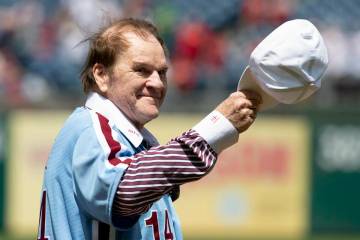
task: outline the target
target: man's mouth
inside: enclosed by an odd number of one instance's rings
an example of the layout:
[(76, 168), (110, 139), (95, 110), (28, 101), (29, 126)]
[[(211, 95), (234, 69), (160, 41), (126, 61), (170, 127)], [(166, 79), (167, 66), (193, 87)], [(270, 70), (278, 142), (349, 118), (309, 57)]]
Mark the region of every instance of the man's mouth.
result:
[(141, 94), (140, 97), (144, 97), (151, 98), (159, 100), (161, 99), (161, 96), (159, 95), (155, 95)]
[(152, 99), (154, 102), (159, 103), (160, 101), (160, 97), (147, 95), (141, 95), (141, 99), (142, 98)]

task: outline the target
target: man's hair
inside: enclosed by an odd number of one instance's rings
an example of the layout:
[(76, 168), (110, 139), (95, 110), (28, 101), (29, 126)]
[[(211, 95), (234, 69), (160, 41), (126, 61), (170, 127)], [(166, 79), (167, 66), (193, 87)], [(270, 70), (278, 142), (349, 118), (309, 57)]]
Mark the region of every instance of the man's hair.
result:
[(86, 93), (96, 89), (96, 83), (92, 71), (94, 64), (98, 63), (111, 70), (118, 56), (129, 48), (129, 44), (123, 34), (127, 32), (132, 32), (145, 39), (150, 35), (152, 35), (159, 41), (166, 55), (167, 51), (165, 44), (158, 31), (155, 25), (143, 19), (126, 18), (118, 20), (112, 22), (90, 37), (83, 41), (89, 41), (89, 49), (88, 54), (80, 75), (84, 92)]

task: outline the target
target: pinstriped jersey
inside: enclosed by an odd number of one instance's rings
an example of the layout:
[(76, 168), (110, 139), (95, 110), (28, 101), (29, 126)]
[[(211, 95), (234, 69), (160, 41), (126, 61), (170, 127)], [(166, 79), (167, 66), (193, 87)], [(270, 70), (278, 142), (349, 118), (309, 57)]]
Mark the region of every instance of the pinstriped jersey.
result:
[(38, 235), (38, 239), (127, 239), (131, 240), (140, 239), (159, 240), (182, 239), (180, 225), (169, 194), (178, 188), (181, 184), (199, 179), (208, 173), (216, 162), (216, 153), (197, 131), (191, 130), (172, 140), (167, 145), (159, 146), (155, 138), (145, 129), (138, 130), (132, 124), (118, 109), (113, 103), (93, 92), (88, 98), (85, 106), (76, 109), (67, 120), (55, 141), (46, 166), (42, 191)]

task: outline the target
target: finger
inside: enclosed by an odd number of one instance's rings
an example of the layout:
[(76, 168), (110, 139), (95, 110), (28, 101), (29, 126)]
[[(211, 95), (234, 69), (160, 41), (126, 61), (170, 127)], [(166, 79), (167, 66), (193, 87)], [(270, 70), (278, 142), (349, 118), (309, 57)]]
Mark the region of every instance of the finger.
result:
[(238, 113), (240, 118), (240, 119), (244, 120), (250, 117), (250, 118), (255, 119), (257, 114), (257, 111), (247, 108), (242, 108), (244, 109), (240, 109), (236, 110), (236, 113)]
[(243, 121), (245, 123), (251, 124), (255, 121), (256, 117), (256, 113), (254, 112), (247, 112), (247, 114), (245, 114), (241, 117), (241, 121)]
[(255, 121), (257, 113), (254, 111), (249, 111), (248, 114), (245, 115), (243, 119), (244, 120), (250, 123), (253, 123)]
[(243, 90), (239, 91), (242, 95), (244, 98), (255, 101), (259, 104), (263, 103), (262, 102), (262, 100), (261, 95), (254, 91), (250, 90)]
[(242, 98), (238, 100), (238, 105), (237, 109), (248, 108), (253, 110), (257, 110), (259, 107), (260, 103), (255, 100), (245, 99), (247, 98)]

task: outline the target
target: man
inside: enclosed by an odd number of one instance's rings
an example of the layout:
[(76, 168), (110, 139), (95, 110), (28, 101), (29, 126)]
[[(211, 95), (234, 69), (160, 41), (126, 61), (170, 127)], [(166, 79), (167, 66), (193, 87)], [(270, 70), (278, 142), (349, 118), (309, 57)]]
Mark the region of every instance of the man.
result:
[(182, 239), (179, 223), (172, 203), (178, 196), (179, 185), (197, 180), (209, 172), (214, 165), (219, 152), (237, 141), (238, 134), (244, 131), (253, 123), (256, 116), (256, 110), (261, 102), (260, 96), (253, 92), (247, 91), (233, 93), (202, 121), (190, 130), (160, 147), (156, 140), (144, 127), (146, 123), (157, 117), (166, 92), (167, 84), (166, 73), (168, 68), (165, 47), (155, 27), (147, 21), (134, 19), (123, 19), (111, 24), (90, 39), (90, 47), (88, 56), (82, 72), (82, 81), (87, 98), (85, 106), (76, 109), (68, 119), (56, 139), (45, 170), (39, 226), (38, 239), (159, 239)]

